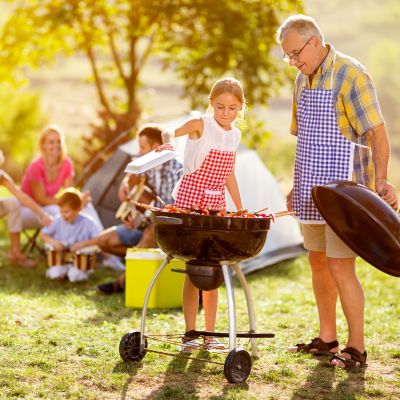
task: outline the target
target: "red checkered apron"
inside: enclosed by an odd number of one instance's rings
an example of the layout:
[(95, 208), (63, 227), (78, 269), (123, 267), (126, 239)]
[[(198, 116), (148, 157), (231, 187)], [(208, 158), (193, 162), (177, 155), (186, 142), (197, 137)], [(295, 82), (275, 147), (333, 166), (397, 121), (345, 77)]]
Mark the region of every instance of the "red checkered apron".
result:
[(234, 168), (235, 152), (212, 149), (207, 155), (200, 168), (192, 173), (184, 175), (180, 184), (176, 200), (174, 205), (179, 208), (202, 209), (220, 210), (226, 207), (225, 193), (226, 181), (227, 178)]

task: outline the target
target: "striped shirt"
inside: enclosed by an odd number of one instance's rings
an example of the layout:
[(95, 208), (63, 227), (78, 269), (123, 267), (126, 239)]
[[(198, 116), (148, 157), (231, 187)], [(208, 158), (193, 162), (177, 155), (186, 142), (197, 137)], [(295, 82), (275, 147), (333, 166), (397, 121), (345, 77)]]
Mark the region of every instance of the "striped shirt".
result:
[(292, 120), (290, 130), (292, 134), (297, 135), (297, 105), (303, 88), (320, 89), (330, 90), (331, 86), (332, 67), (335, 54), (336, 58), (334, 66), (332, 87), (335, 104), (337, 123), (342, 134), (349, 140), (364, 147), (356, 146), (355, 150), (353, 168), (353, 180), (372, 188), (374, 187), (374, 170), (371, 152), (371, 137), (370, 130), (384, 123), (378, 100), (374, 83), (363, 65), (356, 60), (339, 52), (331, 45), (327, 45), (330, 51), (314, 75), (311, 86), (307, 76), (301, 73), (297, 76), (294, 87), (292, 109)]

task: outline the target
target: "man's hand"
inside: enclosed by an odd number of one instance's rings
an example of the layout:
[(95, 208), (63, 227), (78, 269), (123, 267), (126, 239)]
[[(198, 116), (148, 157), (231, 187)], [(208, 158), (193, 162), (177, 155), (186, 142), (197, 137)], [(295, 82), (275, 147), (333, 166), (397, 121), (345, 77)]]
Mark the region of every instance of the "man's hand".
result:
[(293, 188), (286, 197), (286, 200), (287, 210), (291, 212), (293, 211)]
[(134, 228), (133, 223), (134, 222), (132, 218), (131, 214), (128, 214), (128, 215), (122, 222), (125, 227), (125, 228), (129, 229), (133, 229)]
[(127, 200), (130, 190), (130, 188), (129, 183), (125, 180), (124, 179), (121, 183), (118, 193), (119, 198), (122, 202)]
[(383, 200), (387, 202), (390, 206), (397, 210), (399, 203), (398, 198), (395, 191), (394, 186), (388, 182), (384, 179), (376, 179), (375, 186), (376, 191)]
[(43, 226), (47, 227), (48, 226), (52, 223), (53, 219), (52, 216), (46, 213), (41, 217), (40, 216), (40, 221), (43, 225)]

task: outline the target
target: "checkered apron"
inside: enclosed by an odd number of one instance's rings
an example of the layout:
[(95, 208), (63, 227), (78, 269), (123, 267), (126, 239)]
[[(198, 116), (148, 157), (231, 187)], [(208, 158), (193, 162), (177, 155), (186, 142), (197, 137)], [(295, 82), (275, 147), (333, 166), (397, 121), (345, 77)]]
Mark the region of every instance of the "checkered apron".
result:
[(330, 89), (312, 89), (304, 88), (299, 100), (297, 113), (298, 125), (298, 137), (294, 173), (293, 200), (293, 209), (296, 213), (298, 219), (303, 223), (316, 224), (325, 222), (313, 202), (311, 192), (312, 188), (317, 185), (323, 185), (334, 180), (352, 180), (354, 143), (346, 139), (342, 134), (337, 123), (335, 107), (332, 88), (334, 59), (332, 66), (331, 81)]
[(235, 152), (212, 149), (207, 155), (200, 167), (192, 173), (184, 175), (181, 181), (174, 206), (182, 208), (197, 209), (204, 209), (219, 210), (226, 207), (225, 193), (226, 181), (227, 177), (234, 170), (234, 162)]

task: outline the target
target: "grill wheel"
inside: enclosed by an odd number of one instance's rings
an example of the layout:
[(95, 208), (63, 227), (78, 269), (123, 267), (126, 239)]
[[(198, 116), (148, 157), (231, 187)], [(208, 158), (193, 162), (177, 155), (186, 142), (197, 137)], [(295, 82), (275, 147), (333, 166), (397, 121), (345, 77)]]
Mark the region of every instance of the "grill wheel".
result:
[[(145, 349), (140, 352), (140, 332), (136, 331), (134, 332), (130, 332), (126, 334), (121, 338), (119, 348), (119, 352), (121, 357), (123, 361), (127, 362), (140, 361), (144, 357), (146, 353)], [(145, 346), (147, 349), (147, 339), (145, 339)]]
[(228, 355), (225, 361), (224, 368), (224, 374), (229, 383), (240, 383), (246, 381), (250, 373), (252, 365), (250, 355), (247, 351), (243, 350), (232, 350)]

